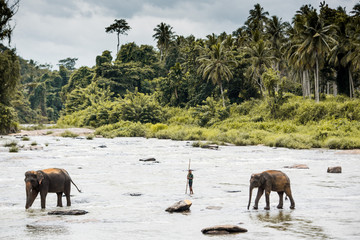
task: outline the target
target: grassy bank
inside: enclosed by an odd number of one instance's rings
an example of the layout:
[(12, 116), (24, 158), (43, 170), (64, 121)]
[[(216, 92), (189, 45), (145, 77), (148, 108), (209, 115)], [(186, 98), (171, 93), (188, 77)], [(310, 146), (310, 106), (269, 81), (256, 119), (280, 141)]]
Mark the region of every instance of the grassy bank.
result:
[[(305, 100), (300, 97), (289, 95), (284, 98), (282, 103), (276, 106), (269, 100), (254, 100), (245, 102), (240, 105), (233, 105), (225, 108), (220, 104), (210, 99), (201, 106), (189, 109), (167, 108), (162, 108), (163, 120), (157, 123), (145, 123), (120, 119), (113, 123), (104, 124), (96, 128), (95, 135), (102, 135), (106, 137), (140, 137), (166, 139), (181, 140), (208, 141), (223, 143), (231, 143), (237, 145), (253, 145), (262, 144), (268, 146), (293, 148), (298, 149), (319, 148), (342, 149), (349, 149), (360, 148), (360, 100), (352, 100), (342, 97), (331, 97), (317, 104), (312, 100)], [(63, 118), (57, 123), (61, 125), (83, 126), (87, 116), (78, 113), (74, 116), (70, 115)], [(107, 113), (110, 117), (112, 112)], [(83, 118), (83, 122), (78, 120)]]

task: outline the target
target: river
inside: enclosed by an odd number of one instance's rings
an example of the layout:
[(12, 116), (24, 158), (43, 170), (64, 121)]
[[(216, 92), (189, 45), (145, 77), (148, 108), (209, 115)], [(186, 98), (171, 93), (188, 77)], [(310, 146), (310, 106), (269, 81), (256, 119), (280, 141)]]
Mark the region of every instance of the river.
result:
[[(29, 141), (23, 141), (13, 136), (3, 136), (0, 140), (0, 239), (7, 239), (210, 239), (274, 239), (278, 237), (282, 239), (359, 239), (360, 233), (360, 155), (347, 153), (342, 151), (320, 149), (298, 150), (260, 146), (220, 146), (219, 151), (192, 147), (190, 142), (139, 138), (116, 138), (112, 139), (96, 138), (92, 140), (56, 137), (52, 136), (31, 136)], [(83, 193), (79, 193), (72, 185), (72, 207), (56, 208), (56, 194), (48, 193), (46, 210), (41, 210), (39, 195), (30, 210), (25, 210), (25, 194), (24, 173), (29, 170), (38, 170), (52, 167), (65, 168)], [(251, 174), (270, 169), (281, 170), (289, 176), (296, 206), (295, 210), (289, 210), (290, 200), (284, 201), (284, 210), (277, 209), (278, 195), (273, 191), (270, 196), (270, 211), (264, 210), (265, 200), (264, 195), (259, 204), (259, 210), (247, 210), (249, 181)], [(207, 236), (201, 233), (202, 228), (221, 224), (234, 224), (246, 228), (249, 232), (232, 235)], [(164, 210), (174, 203), (187, 198), (193, 203), (189, 213), (169, 213)], [(14, 139), (26, 149), (33, 141), (38, 144), (39, 150), (21, 150), (16, 153), (10, 153), (2, 144)], [(47, 211), (76, 209), (87, 210), (89, 214), (78, 216), (57, 216), (47, 215)], [(194, 176), (194, 196), (185, 195), (187, 169), (190, 158)], [(342, 174), (327, 174), (328, 166), (342, 166)], [(295, 164), (306, 164), (310, 169), (291, 169), (283, 167)], [(154, 157), (159, 163), (140, 162), (139, 159)], [(253, 191), (253, 204), (257, 190)], [(63, 197), (63, 205), (67, 202)]]

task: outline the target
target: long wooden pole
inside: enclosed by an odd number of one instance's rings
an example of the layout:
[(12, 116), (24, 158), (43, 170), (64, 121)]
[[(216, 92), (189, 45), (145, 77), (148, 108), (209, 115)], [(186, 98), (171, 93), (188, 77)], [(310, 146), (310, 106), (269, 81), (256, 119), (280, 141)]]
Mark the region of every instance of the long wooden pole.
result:
[[(186, 176), (186, 189), (185, 194), (187, 194), (188, 184), (188, 180)], [(189, 159), (188, 170), (190, 170), (191, 159)]]

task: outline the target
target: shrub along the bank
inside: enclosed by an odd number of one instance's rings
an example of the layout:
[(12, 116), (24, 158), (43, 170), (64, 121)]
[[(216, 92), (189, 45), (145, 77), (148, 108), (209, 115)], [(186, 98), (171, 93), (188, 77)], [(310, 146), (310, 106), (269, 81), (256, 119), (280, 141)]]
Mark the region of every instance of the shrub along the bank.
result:
[[(205, 141), (211, 141), (221, 143), (231, 143), (237, 145), (252, 145), (263, 144), (268, 146), (300, 149), (317, 148), (322, 147), (336, 149), (345, 149), (360, 148), (360, 100), (352, 100), (342, 97), (330, 97), (321, 103), (316, 103), (312, 100), (305, 100), (300, 97), (287, 95), (281, 106), (271, 109), (278, 112), (274, 115), (269, 111), (267, 101), (255, 100), (245, 102), (239, 105), (232, 105), (224, 108), (221, 103), (210, 98), (201, 105), (195, 108), (184, 109), (158, 106), (155, 100), (136, 93), (127, 98), (126, 112), (122, 110), (121, 100), (117, 105), (113, 103), (104, 106), (101, 111), (108, 111), (107, 116), (115, 116), (114, 112), (118, 112), (118, 118), (104, 118), (101, 122), (93, 106), (73, 114), (62, 117), (59, 123), (74, 126), (86, 126), (90, 115), (94, 117), (97, 128), (95, 134), (107, 137), (141, 137), (180, 140)], [(155, 121), (140, 120), (150, 116)], [(124, 117), (124, 113), (128, 117), (138, 115), (131, 119)], [(98, 105), (96, 109), (101, 109)], [(143, 110), (143, 115), (139, 113)]]

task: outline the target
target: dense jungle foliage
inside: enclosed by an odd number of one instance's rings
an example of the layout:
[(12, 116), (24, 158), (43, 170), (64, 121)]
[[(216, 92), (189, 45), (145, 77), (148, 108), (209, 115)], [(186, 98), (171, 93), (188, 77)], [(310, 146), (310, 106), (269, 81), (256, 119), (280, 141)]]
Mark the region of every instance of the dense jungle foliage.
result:
[(10, 73), (11, 78), (0, 78), (13, 84), (3, 91), (8, 94), (0, 93), (1, 100), (0, 111), (0, 122), (8, 122), (2, 132), (9, 132), (11, 126), (16, 129), (16, 121), (22, 123), (56, 123), (63, 126), (88, 126), (96, 128), (97, 133), (107, 137), (132, 136), (167, 138), (183, 140), (202, 140), (232, 143), (238, 145), (262, 144), (296, 148), (326, 147), (331, 148), (360, 148), (360, 103), (359, 99), (360, 72), (360, 4), (356, 4), (349, 14), (341, 6), (333, 10), (323, 1), (318, 10), (310, 5), (304, 5), (294, 15), (291, 24), (276, 16), (271, 16), (258, 3), (251, 9), (244, 25), (230, 33), (210, 34), (204, 39), (197, 39), (193, 36), (177, 36), (170, 25), (161, 23), (155, 27), (153, 36), (157, 43), (157, 49), (149, 45), (138, 45), (133, 42), (120, 45), (119, 36), (131, 30), (125, 19), (117, 20), (104, 30), (109, 33), (116, 33), (118, 37), (118, 51), (114, 59), (108, 49), (96, 56), (96, 66), (75, 68), (77, 58), (60, 59), (57, 71), (48, 66), (14, 56), (15, 51), (2, 45), (0, 59), (12, 66), (9, 71), (0, 70), (0, 77)]

